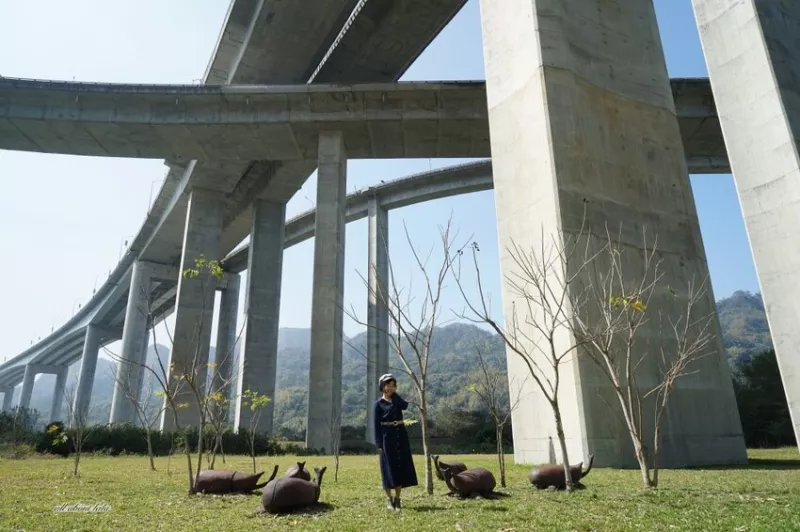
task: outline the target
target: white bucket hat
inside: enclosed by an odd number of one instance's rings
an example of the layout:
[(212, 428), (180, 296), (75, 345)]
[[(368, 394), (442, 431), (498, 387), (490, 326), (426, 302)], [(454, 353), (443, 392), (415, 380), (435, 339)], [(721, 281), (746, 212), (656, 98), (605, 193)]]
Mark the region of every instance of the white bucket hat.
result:
[(396, 379), (393, 374), (388, 373), (383, 375), (382, 375), (379, 380), (379, 390), (383, 392), (383, 386), (386, 382), (390, 380), (394, 380), (396, 383)]

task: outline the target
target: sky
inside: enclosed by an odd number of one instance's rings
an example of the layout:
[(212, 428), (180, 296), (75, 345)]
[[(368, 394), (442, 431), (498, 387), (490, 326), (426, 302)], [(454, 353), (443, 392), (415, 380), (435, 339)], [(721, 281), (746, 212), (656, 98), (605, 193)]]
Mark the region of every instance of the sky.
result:
[[(0, 305), (1, 360), (15, 356), (71, 317), (102, 283), (121, 257), (125, 242), (137, 233), (146, 213), (166, 174), (162, 160), (98, 158), (0, 151), (0, 257), (4, 257), (4, 304)], [(127, 83), (199, 83), (213, 51), (227, 10), (228, 0), (74, 0), (67, 2), (52, 0), (0, 1), (0, 76), (46, 79)], [(500, 280), (493, 191), (486, 191), (398, 209), (389, 213), (390, 254), (399, 282), (418, 294), (422, 279), (411, 263), (404, 225), (416, 247), (427, 251), (438, 243), (435, 226), (445, 224), (450, 216), (462, 242), (471, 239), (481, 246), (481, 267), (495, 315), (500, 315)], [(695, 175), (691, 178), (715, 296), (718, 300), (738, 290), (760, 291), (732, 175)], [(478, 0), (471, 0), (403, 76), (402, 80), (484, 80)], [(670, 77), (707, 77), (690, 0), (654, 0)], [(313, 248), (313, 239), (288, 249), (284, 255), (280, 327), (306, 327), (310, 326)], [(468, 160), (427, 160), (349, 161), (347, 192), (380, 182)], [(365, 320), (367, 292), (359, 275), (367, 271), (367, 226), (364, 220), (347, 225), (345, 300)], [(313, 174), (287, 206), (288, 218), (314, 207), (316, 179)], [(459, 297), (451, 285), (443, 303), (445, 321), (455, 319), (452, 309), (461, 309)], [(345, 334), (352, 335), (364, 329), (345, 317)], [(164, 331), (157, 329), (156, 336), (164, 344)]]

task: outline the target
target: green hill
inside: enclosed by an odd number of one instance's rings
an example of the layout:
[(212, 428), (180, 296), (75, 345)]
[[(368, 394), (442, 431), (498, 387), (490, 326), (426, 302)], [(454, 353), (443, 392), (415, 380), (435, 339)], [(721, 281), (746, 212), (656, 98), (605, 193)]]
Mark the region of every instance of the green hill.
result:
[[(505, 364), (505, 350), (499, 337), (493, 333), (470, 324), (457, 323), (438, 328), (435, 332), (429, 371), (431, 418), (442, 426), (453, 422), (449, 413), (483, 410), (476, 396), (468, 391), (469, 385), (479, 379), (476, 348), (480, 349), (492, 366), (503, 368)], [(282, 434), (295, 437), (305, 431), (309, 362), (310, 329), (282, 328), (279, 333), (279, 345), (277, 369), (277, 388), (275, 402), (275, 427)], [(717, 302), (725, 347), (734, 368), (756, 354), (772, 347), (763, 303), (759, 294), (738, 292)], [(343, 425), (364, 426), (367, 406), (366, 389), (366, 331), (351, 338), (346, 338), (343, 347), (342, 373)], [(92, 397), (92, 421), (107, 422), (113, 391), (113, 380), (110, 360), (101, 358), (98, 363)], [(37, 380), (31, 406), (45, 413), (49, 413), (54, 376), (44, 375)], [(390, 370), (398, 377), (400, 394), (410, 397), (413, 393), (410, 381), (404, 374), (399, 358), (395, 355), (390, 361)], [(79, 363), (71, 368), (68, 383), (75, 384)], [(155, 361), (155, 353), (151, 346), (148, 361)], [(160, 345), (159, 350), (163, 357), (167, 355), (168, 349)], [(214, 359), (214, 347), (209, 358)]]

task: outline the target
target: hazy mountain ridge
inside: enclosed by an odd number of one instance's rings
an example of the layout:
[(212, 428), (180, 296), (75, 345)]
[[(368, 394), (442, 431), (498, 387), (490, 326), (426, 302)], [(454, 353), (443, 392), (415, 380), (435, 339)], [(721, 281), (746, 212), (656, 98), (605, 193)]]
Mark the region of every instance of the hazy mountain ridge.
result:
[[(429, 374), (430, 401), (433, 419), (440, 414), (482, 408), (476, 396), (467, 390), (478, 378), (477, 348), (494, 367), (505, 366), (505, 352), (502, 342), (495, 334), (465, 322), (437, 328), (434, 334)], [(309, 363), (310, 329), (282, 328), (279, 332), (275, 425), (286, 433), (301, 433), (305, 427)], [(724, 344), (733, 367), (755, 354), (772, 348), (763, 302), (759, 293), (736, 292), (717, 303)], [(342, 375), (343, 424), (363, 426), (366, 416), (366, 331), (351, 338), (346, 338), (343, 346)], [(92, 421), (107, 422), (114, 388), (111, 360), (99, 358), (92, 395)], [(43, 375), (37, 380), (31, 406), (49, 416), (55, 376)], [(399, 359), (396, 355), (390, 361), (390, 370), (398, 377), (401, 394), (409, 396), (413, 393), (409, 379), (403, 373)], [(76, 383), (79, 364), (73, 364), (68, 379), (68, 386)], [(148, 363), (155, 363), (155, 351), (151, 345), (148, 354)], [(160, 356), (168, 358), (168, 348), (159, 345)], [(215, 353), (212, 346), (209, 359), (214, 360)], [(66, 408), (62, 407), (62, 419), (66, 414)]]

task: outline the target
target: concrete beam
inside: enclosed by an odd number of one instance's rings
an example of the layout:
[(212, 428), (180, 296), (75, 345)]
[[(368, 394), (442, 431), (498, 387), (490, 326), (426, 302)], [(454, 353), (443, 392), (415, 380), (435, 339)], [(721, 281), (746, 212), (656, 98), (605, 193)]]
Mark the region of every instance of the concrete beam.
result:
[(248, 272), (246, 300), (246, 317), (244, 347), (240, 361), (235, 419), (235, 428), (250, 427), (252, 412), (244, 402), (243, 392), (250, 390), (269, 397), (271, 401), (262, 411), (254, 430), (272, 435), (275, 396), (283, 252), (285, 229), (285, 203), (274, 203), (258, 199), (253, 205), (253, 221), (248, 262)]
[(2, 412), (6, 412), (12, 410), (12, 403), (14, 391), (14, 388), (10, 388), (3, 390), (4, 396), (2, 406)]
[[(480, 0), (501, 268), (504, 278), (520, 271), (509, 251), (512, 243), (524, 250), (537, 249), (541, 237), (565, 239), (577, 236), (583, 221), (602, 240), (605, 226), (626, 228), (619, 244), (628, 251), (627, 273), (633, 282), (641, 270), (641, 227), (658, 240), (664, 286), (675, 287), (682, 295), (691, 278), (703, 279), (708, 273), (675, 107), (651, 0), (628, 0), (622, 3), (575, 0), (548, 2)], [(747, 459), (729, 373), (722, 346), (718, 340), (712, 354), (695, 365), (700, 374), (684, 377), (673, 393), (662, 443), (662, 467), (744, 463)], [(601, 467), (635, 465), (631, 443), (606, 377), (587, 356), (568, 359), (561, 367), (561, 409), (570, 460), (576, 463), (592, 452)], [(528, 371), (523, 361), (508, 349), (508, 370), (512, 396), (521, 387), (528, 396), (513, 414), (515, 459), (519, 463), (538, 463), (550, 461), (551, 441), (558, 441), (549, 405), (530, 379), (520, 384)], [(685, 304), (685, 294), (674, 298), (659, 291), (649, 305), (671, 316)], [(525, 303), (507, 282), (502, 284), (506, 323), (512, 323), (515, 308), (525, 308)], [(643, 333), (642, 341), (671, 348), (654, 326)], [(716, 311), (711, 290), (695, 310), (701, 315)], [(558, 331), (557, 350), (564, 352), (574, 342), (567, 331)], [(640, 375), (657, 376), (656, 357), (649, 367), (641, 366)], [(534, 330), (525, 330), (534, 343), (541, 335)], [(576, 271), (577, 265), (568, 260), (565, 271)], [(710, 332), (720, 338), (717, 322)], [(653, 384), (642, 377), (640, 386)]]
[(387, 305), (389, 294), (388, 211), (380, 205), (378, 196), (370, 198), (368, 206), (368, 270), (367, 349), (367, 392), (366, 409), (367, 413), (366, 438), (368, 442), (375, 444), (374, 438), (373, 421), (374, 402), (381, 396), (378, 387), (378, 377), (388, 372), (389, 358), (389, 315)]
[(135, 402), (140, 386), (141, 364), (145, 363), (145, 344), (148, 332), (148, 323), (152, 310), (150, 298), (152, 290), (153, 272), (156, 267), (154, 263), (142, 261), (136, 261), (133, 266), (124, 322), (121, 350), (119, 360), (115, 360), (117, 370), (111, 409), (109, 423), (133, 423), (135, 416)]
[(318, 449), (322, 448), (330, 453), (335, 433), (340, 430), (341, 392), (344, 270), (346, 181), (347, 173), (347, 158), (342, 132), (331, 131), (320, 134), (317, 185), (317, 214), (316, 219), (311, 327), (309, 388), (306, 447)]
[[(238, 340), (237, 333), (237, 324), (239, 301), (240, 274), (226, 274), (227, 281), (225, 289), (221, 292), (220, 306), (215, 354), (215, 365), (210, 393), (222, 393), (226, 400), (231, 400), (231, 385), (232, 369), (234, 362), (235, 348)], [(230, 403), (226, 403), (224, 420), (227, 419)]]
[(66, 380), (68, 375), (69, 366), (63, 366), (56, 374), (56, 380), (54, 384), (54, 388), (50, 414), (51, 421), (60, 421), (61, 407), (65, 399)]
[[(188, 407), (179, 409), (177, 413), (180, 428), (195, 426), (199, 423), (199, 405), (181, 376), (189, 374), (199, 388), (205, 387), (213, 314), (216, 280), (211, 280), (207, 273), (195, 278), (179, 277), (177, 291), (173, 345), (170, 351), (170, 367), (167, 386), (173, 391), (177, 403), (188, 402)], [(195, 268), (195, 261), (202, 256), (209, 260), (216, 260), (218, 256), (224, 204), (224, 195), (218, 192), (194, 187), (190, 194), (186, 218), (180, 272)], [(171, 431), (176, 428), (172, 410), (165, 397), (165, 409), (161, 419), (161, 431)]]
[(795, 435), (800, 443), (800, 356), (796, 348), (800, 343), (800, 304), (800, 161), (800, 3), (793, 1), (692, 0), (711, 84), (749, 238), (774, 345), (789, 406)]
[(73, 403), (71, 426), (75, 426), (78, 421), (85, 420), (88, 414), (91, 396), (96, 370), (97, 361), (99, 353), (102, 331), (95, 325), (90, 324), (86, 329), (82, 356), (78, 379), (78, 383)]

